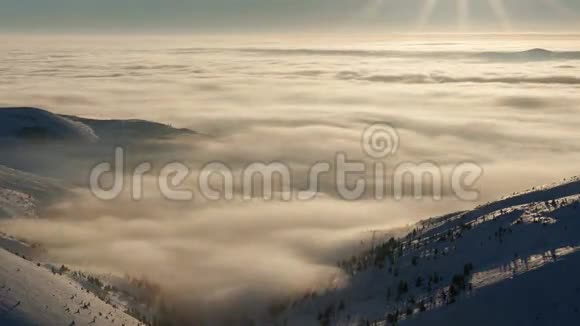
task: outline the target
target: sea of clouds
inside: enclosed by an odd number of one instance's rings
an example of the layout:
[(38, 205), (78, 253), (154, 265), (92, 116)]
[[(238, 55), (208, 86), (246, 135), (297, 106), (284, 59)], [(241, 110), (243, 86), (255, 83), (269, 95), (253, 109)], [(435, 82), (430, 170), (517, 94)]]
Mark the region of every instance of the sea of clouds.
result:
[(218, 160), (238, 169), (251, 162), (283, 161), (304, 176), (308, 166), (318, 161), (333, 160), (337, 152), (345, 152), (351, 159), (370, 160), (361, 150), (361, 133), (371, 123), (388, 123), (399, 131), (400, 151), (384, 160), (388, 167), (403, 162), (433, 162), (447, 169), (463, 161), (477, 162), (485, 171), (476, 186), (480, 194), (478, 201), (459, 201), (447, 190), (441, 201), (407, 199), (399, 202), (389, 198), (378, 202), (369, 197), (351, 203), (323, 190), (318, 198), (309, 202), (254, 201), (169, 203), (155, 196), (139, 203), (124, 199), (104, 203), (84, 194), (73, 203), (62, 203), (44, 220), (3, 222), (3, 230), (43, 244), (54, 260), (101, 272), (136, 275), (160, 284), (180, 304), (203, 311), (250, 310), (261, 304), (345, 282), (335, 262), (370, 246), (370, 230), (399, 228), (425, 217), (465, 209), (510, 193), (578, 174), (580, 151), (580, 38), (573, 36), (476, 36), (468, 38), (455, 36), (315, 37), (53, 37), (3, 37), (0, 43), (0, 106), (36, 106), (58, 113), (96, 118), (145, 119), (193, 129), (205, 136), (181, 148), (175, 155), (198, 169), (205, 163)]

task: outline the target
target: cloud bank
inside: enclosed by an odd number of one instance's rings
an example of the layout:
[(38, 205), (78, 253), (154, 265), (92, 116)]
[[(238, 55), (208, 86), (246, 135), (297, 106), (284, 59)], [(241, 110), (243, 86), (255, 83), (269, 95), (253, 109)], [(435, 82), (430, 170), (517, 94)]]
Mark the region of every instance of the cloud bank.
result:
[[(2, 223), (3, 230), (44, 244), (53, 259), (96, 271), (138, 275), (159, 284), (179, 305), (204, 311), (251, 311), (261, 304), (345, 281), (334, 263), (369, 245), (369, 230), (397, 228), (420, 218), (467, 208), (514, 191), (578, 174), (580, 109), (578, 39), (567, 37), (515, 37), (511, 39), (473, 40), (332, 40), (327, 43), (306, 39), (275, 40), (194, 38), (190, 39), (87, 39), (72, 43), (62, 40), (14, 40), (0, 43), (0, 72), (0, 106), (37, 106), (59, 113), (99, 118), (148, 119), (195, 130), (207, 136), (165, 152), (162, 158), (187, 160), (196, 174), (207, 161), (221, 161), (238, 170), (251, 162), (283, 161), (304, 177), (311, 163), (333, 159), (337, 152), (346, 152), (351, 159), (371, 160), (361, 151), (361, 133), (367, 125), (378, 122), (390, 123), (401, 135), (400, 151), (384, 161), (390, 167), (402, 162), (435, 162), (446, 169), (461, 161), (474, 161), (486, 170), (479, 183), (480, 199), (475, 202), (460, 202), (448, 194), (440, 201), (342, 201), (323, 187), (319, 198), (311, 202), (195, 202), (177, 205), (154, 196), (141, 203), (121, 200), (113, 204), (101, 203), (83, 195), (77, 205), (64, 203), (45, 220)], [(42, 162), (44, 156), (33, 150), (34, 159), (27, 164), (45, 164), (46, 174), (58, 159)], [(531, 57), (520, 55), (534, 48), (546, 48), (552, 52), (535, 51)], [(112, 154), (112, 149), (100, 149), (99, 160)], [(225, 322), (216, 313), (206, 318), (216, 323)]]

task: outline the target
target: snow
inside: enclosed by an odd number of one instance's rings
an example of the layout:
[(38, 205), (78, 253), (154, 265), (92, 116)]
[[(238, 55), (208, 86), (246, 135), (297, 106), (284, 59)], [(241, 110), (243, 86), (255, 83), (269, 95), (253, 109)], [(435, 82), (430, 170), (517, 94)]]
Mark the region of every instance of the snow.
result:
[(110, 141), (135, 142), (151, 139), (165, 139), (178, 136), (185, 136), (198, 135), (195, 131), (184, 128), (175, 128), (169, 125), (136, 119), (126, 120), (99, 120), (66, 115), (58, 115), (42, 109), (26, 107), (4, 108), (0, 107), (0, 139), (6, 143), (6, 139), (17, 140), (58, 140), (89, 143), (95, 143), (102, 139)]
[(32, 217), (37, 216), (37, 204), (35, 199), (29, 195), (12, 189), (0, 188), (0, 218), (7, 217), (14, 217), (19, 216)]
[(78, 284), (65, 275), (54, 274), (44, 266), (28, 261), (0, 248), (0, 325), (11, 326), (44, 325), (48, 326), (59, 325), (91, 325), (99, 326), (104, 325), (140, 325), (138, 321), (121, 311), (112, 307), (84, 289)]
[[(57, 170), (70, 174), (72, 170), (63, 160), (60, 149), (65, 148), (72, 150), (81, 148), (80, 156), (105, 152), (109, 155), (109, 144), (129, 143), (134, 144), (146, 141), (197, 134), (189, 129), (178, 129), (162, 124), (138, 120), (96, 120), (74, 117), (60, 116), (40, 109), (30, 108), (0, 108), (0, 148), (4, 150), (0, 170), (0, 218), (38, 218), (43, 216), (43, 209), (67, 195), (74, 195), (72, 186), (60, 180), (69, 180), (61, 177)], [(51, 326), (56, 325), (140, 325), (139, 321), (125, 313), (122, 309), (130, 309), (152, 319), (147, 310), (131, 305), (133, 299), (123, 292), (111, 289), (97, 288), (82, 271), (61, 274), (53, 272), (55, 266), (47, 262), (46, 252), (43, 248), (0, 232), (0, 326), (33, 325)], [(64, 161), (76, 161), (65, 158)], [(45, 175), (59, 178), (50, 178)]]
[(100, 120), (70, 116), (63, 116), (63, 117), (90, 127), (101, 140), (108, 141), (121, 142), (125, 143), (130, 141), (135, 142), (153, 139), (166, 139), (179, 136), (187, 136), (198, 135), (195, 131), (183, 128), (179, 129), (168, 125), (149, 121), (135, 119), (127, 120)]
[(66, 194), (67, 190), (66, 186), (56, 180), (39, 176), (10, 168), (0, 165), (0, 218), (13, 217), (34, 217), (38, 215), (40, 209), (55, 199)]
[[(466, 211), (433, 218), (417, 223), (414, 232), (398, 240), (393, 263), (389, 258), (375, 259), (380, 245), (359, 257), (355, 265), (341, 265), (350, 278), (348, 284), (292, 302), (283, 313), (260, 324), (301, 325), (321, 325), (320, 314), (328, 311), (328, 325), (389, 325), (388, 316), (398, 312), (398, 325), (569, 325), (580, 319), (580, 212), (580, 178), (573, 178), (555, 184), (536, 187)], [(0, 233), (0, 326), (38, 325), (139, 325), (138, 321), (97, 297), (87, 282), (64, 274), (52, 273), (50, 265), (43, 263), (43, 249)], [(163, 138), (195, 133), (191, 131), (143, 121), (95, 120), (73, 117), (64, 117), (33, 108), (0, 109), (0, 138), (20, 139), (41, 134), (42, 138), (80, 140), (90, 143), (108, 141), (137, 141), (149, 138)], [(54, 199), (67, 193), (67, 186), (56, 180), (39, 176), (0, 165), (0, 218), (38, 217), (40, 210)], [(450, 295), (454, 276), (464, 276), (466, 286), (451, 300)], [(120, 307), (131, 306), (116, 293), (110, 293), (110, 299)], [(390, 232), (377, 229), (377, 242)], [(399, 295), (397, 291), (402, 281), (409, 289)], [(473, 265), (473, 270), (466, 271), (467, 265)]]
[(400, 324), (411, 326), (418, 325), (571, 325), (576, 324), (580, 316), (580, 284), (577, 280), (580, 270), (580, 254), (575, 253), (559, 257), (556, 261), (542, 267), (517, 275), (502, 282), (494, 283), (483, 288), (473, 296), (449, 306), (423, 314), (419, 314), (415, 317)]
[[(112, 307), (84, 289), (77, 282), (65, 275), (54, 274), (42, 261), (45, 253), (42, 248), (19, 240), (6, 234), (0, 233), (0, 326), (39, 325), (45, 326), (62, 325), (100, 325), (139, 325), (138, 321), (123, 312)], [(0, 165), (0, 218), (34, 218), (38, 216), (39, 210), (53, 199), (67, 193), (66, 187), (58, 181), (9, 168)]]
[(33, 108), (0, 108), (0, 138), (22, 139), (23, 138), (39, 140), (55, 139), (69, 141), (96, 142), (98, 138), (90, 127), (82, 123), (65, 118), (41, 109)]
[[(577, 279), (580, 269), (580, 179), (573, 178), (557, 184), (535, 188), (470, 210), (423, 221), (416, 225), (416, 232), (400, 239), (401, 256), (392, 263), (385, 259), (382, 267), (375, 264), (373, 252), (360, 257), (358, 262), (367, 263), (366, 267), (352, 272), (348, 286), (318, 294), (315, 298), (298, 301), (278, 318), (289, 325), (322, 325), (317, 317), (331, 307), (329, 325), (389, 325), (388, 315), (399, 311), (399, 325), (569, 325), (580, 318), (580, 283)], [(451, 300), (450, 289), (455, 275), (465, 276), (466, 286)], [(402, 281), (407, 283), (409, 290), (397, 297), (397, 288)], [(427, 282), (435, 273), (442, 278), (439, 282)], [(464, 268), (470, 263), (474, 269), (466, 273)], [(340, 302), (344, 302), (344, 309), (337, 310)]]

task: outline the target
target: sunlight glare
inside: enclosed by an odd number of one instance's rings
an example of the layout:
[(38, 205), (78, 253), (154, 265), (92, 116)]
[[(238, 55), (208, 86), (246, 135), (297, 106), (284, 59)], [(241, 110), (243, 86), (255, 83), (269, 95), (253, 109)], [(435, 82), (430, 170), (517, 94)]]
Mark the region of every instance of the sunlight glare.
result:
[(505, 5), (504, 0), (488, 0), (489, 5), (494, 13), (494, 14), (501, 24), (504, 31), (510, 31), (511, 29), (511, 23)]
[(423, 29), (429, 22), (435, 8), (438, 2), (438, 0), (425, 0), (419, 16), (417, 25), (418, 29)]
[(467, 27), (469, 18), (469, 5), (468, 0), (457, 0), (458, 23), (458, 28), (460, 31), (464, 31)]

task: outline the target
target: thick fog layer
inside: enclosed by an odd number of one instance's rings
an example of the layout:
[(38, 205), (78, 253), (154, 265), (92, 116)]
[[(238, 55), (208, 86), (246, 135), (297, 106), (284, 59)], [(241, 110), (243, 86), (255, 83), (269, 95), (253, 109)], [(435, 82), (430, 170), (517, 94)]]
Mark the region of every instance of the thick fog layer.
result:
[[(237, 173), (252, 162), (284, 162), (294, 173), (293, 190), (303, 183), (312, 164), (322, 161), (333, 162), (339, 152), (351, 159), (372, 162), (361, 148), (361, 136), (371, 123), (389, 123), (401, 137), (397, 153), (382, 160), (388, 169), (403, 163), (431, 162), (446, 171), (463, 162), (474, 162), (485, 171), (474, 187), (480, 194), (475, 200), (459, 200), (446, 184), (440, 201), (365, 197), (357, 201), (343, 201), (333, 190), (337, 180), (323, 179), (318, 198), (310, 201), (208, 201), (196, 193), (195, 200), (185, 203), (168, 202), (156, 192), (140, 202), (123, 199), (104, 203), (85, 191), (72, 203), (61, 203), (43, 220), (2, 223), (5, 231), (46, 245), (49, 255), (57, 261), (100, 272), (135, 275), (159, 284), (177, 303), (203, 311), (240, 308), (245, 310), (317, 289), (347, 284), (335, 262), (371, 246), (372, 230), (398, 228), (425, 217), (465, 209), (512, 192), (578, 174), (580, 126), (580, 39), (569, 36), (498, 36), (491, 41), (430, 38), (423, 42), (412, 38), (366, 39), (324, 39), (297, 38), (278, 40), (196, 38), (171, 40), (160, 38), (120, 39), (4, 39), (0, 44), (0, 106), (37, 106), (57, 113), (99, 118), (148, 119), (198, 131), (199, 137), (172, 140), (162, 155), (165, 161), (182, 160), (190, 166), (195, 177), (206, 163), (221, 162)], [(62, 155), (63, 161), (82, 160), (70, 147)], [(99, 150), (98, 158), (112, 160), (113, 147)], [(59, 170), (58, 159), (51, 159), (42, 171)], [(28, 154), (42, 159), (36, 150)], [(18, 159), (27, 160), (20, 150)], [(20, 162), (29, 167), (36, 162)]]

